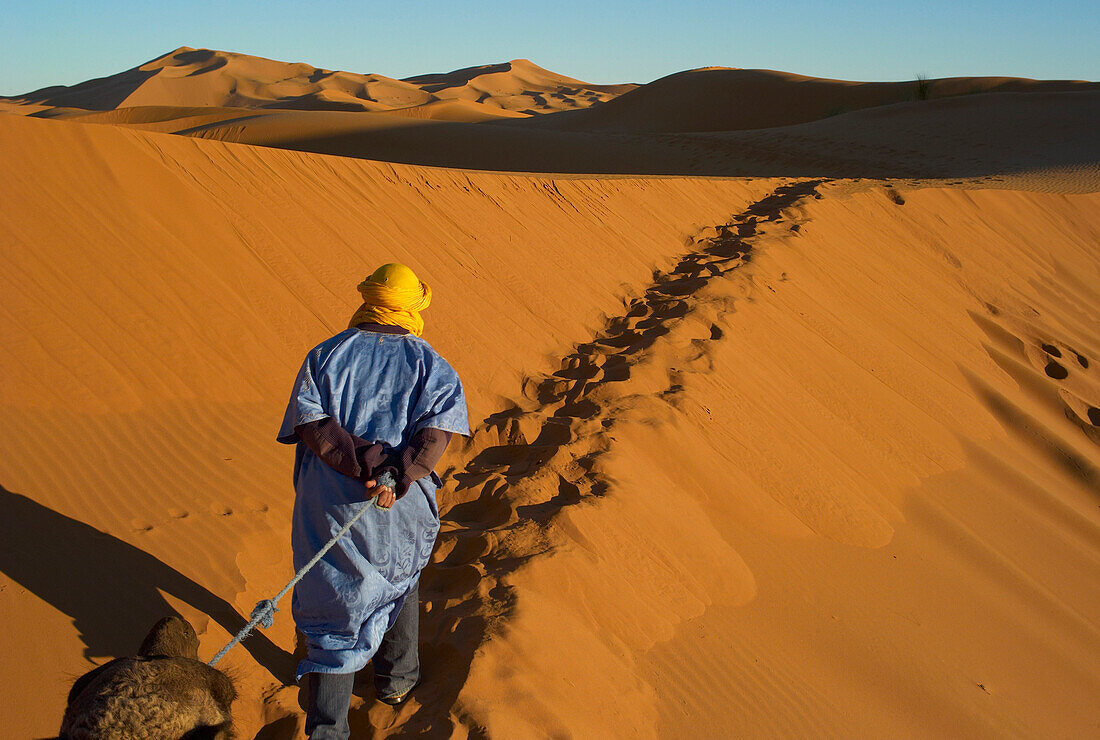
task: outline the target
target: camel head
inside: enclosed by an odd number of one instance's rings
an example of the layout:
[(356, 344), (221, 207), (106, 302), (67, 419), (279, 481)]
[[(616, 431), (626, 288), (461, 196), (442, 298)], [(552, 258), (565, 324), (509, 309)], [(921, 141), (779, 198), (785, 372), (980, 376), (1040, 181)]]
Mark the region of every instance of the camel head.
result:
[(70, 690), (60, 733), (61, 740), (88, 740), (109, 738), (214, 740), (234, 738), (230, 708), (237, 693), (227, 675), (197, 660), (198, 639), (192, 625), (179, 617), (169, 616), (157, 622), (143, 641), (138, 655), (130, 658), (117, 658), (81, 676)]

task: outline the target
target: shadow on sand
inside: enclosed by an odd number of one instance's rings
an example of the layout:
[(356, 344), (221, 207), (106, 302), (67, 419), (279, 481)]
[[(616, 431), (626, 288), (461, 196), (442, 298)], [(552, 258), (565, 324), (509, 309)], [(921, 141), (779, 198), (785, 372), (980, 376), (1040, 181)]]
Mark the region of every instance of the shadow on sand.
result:
[[(228, 602), (145, 552), (113, 536), (50, 509), (22, 495), (0, 486), (0, 571), (71, 618), (86, 647), (85, 657), (133, 655), (150, 626), (165, 616), (178, 614), (158, 591), (173, 595), (212, 618), (233, 635), (247, 623)], [(243, 644), (257, 662), (283, 683), (293, 682), (293, 657), (259, 633), (255, 633)]]

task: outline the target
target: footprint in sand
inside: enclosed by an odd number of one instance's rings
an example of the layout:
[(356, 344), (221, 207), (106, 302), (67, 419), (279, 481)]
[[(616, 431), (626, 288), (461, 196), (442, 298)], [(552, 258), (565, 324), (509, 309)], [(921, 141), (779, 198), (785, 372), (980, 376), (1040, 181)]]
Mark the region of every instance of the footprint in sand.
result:
[(433, 562), (449, 567), (454, 567), (469, 564), (477, 560), (489, 552), (492, 544), (489, 535), (485, 533), (472, 532), (468, 530), (453, 532), (441, 540), (432, 558)]
[(1055, 358), (1062, 358), (1062, 351), (1056, 346), (1049, 343), (1040, 343), (1040, 349), (1053, 359), (1049, 359), (1043, 371), (1050, 377), (1057, 380), (1061, 380), (1068, 377), (1068, 370), (1059, 362)]
[(1087, 380), (1082, 383), (1076, 383), (1071, 377), (1070, 369), (1075, 364), (1087, 372), (1089, 368), (1089, 359), (1064, 343), (1060, 348), (1053, 340), (1039, 343), (1039, 348), (1045, 356), (1046, 362), (1042, 370), (1048, 377), (1056, 381), (1069, 381), (1068, 385), (1058, 384), (1058, 394), (1065, 406), (1067, 418), (1076, 420), (1089, 437), (1095, 441), (1100, 441), (1093, 432), (1083, 425), (1089, 425), (1093, 428), (1100, 427), (1100, 409), (1096, 408), (1096, 398), (1082, 398), (1080, 394), (1088, 395), (1089, 384)]
[(1061, 380), (1067, 378), (1069, 374), (1067, 369), (1065, 367), (1055, 360), (1050, 360), (1044, 368), (1045, 373), (1050, 377), (1057, 380)]
[(1055, 379), (1065, 379), (1069, 374), (1069, 369), (1066, 365), (1072, 366), (1074, 362), (1082, 369), (1088, 370), (1090, 366), (1089, 358), (1067, 345), (1063, 345), (1065, 352), (1052, 342), (1044, 342), (1040, 344), (1040, 349), (1050, 358), (1044, 369), (1047, 375)]
[[(478, 527), (486, 529), (503, 526), (511, 521), (513, 516), (513, 507), (504, 498), (508, 485), (498, 476), (493, 476), (482, 484), (477, 498), (456, 504), (446, 512), (446, 520), (465, 527)], [(461, 473), (457, 478), (460, 486), (464, 486)]]

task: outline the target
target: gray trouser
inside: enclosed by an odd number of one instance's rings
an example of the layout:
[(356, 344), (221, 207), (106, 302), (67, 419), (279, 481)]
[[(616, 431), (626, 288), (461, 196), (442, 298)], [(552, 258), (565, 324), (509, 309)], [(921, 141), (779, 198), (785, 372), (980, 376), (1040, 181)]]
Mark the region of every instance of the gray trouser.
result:
[(412, 689), (419, 680), (420, 670), (418, 654), (419, 612), (418, 583), (408, 595), (394, 624), (384, 636), (379, 648), (372, 661), (374, 672), (374, 681), (378, 697), (390, 697), (403, 694)]
[[(414, 588), (406, 599), (393, 626), (387, 631), (373, 660), (377, 694), (383, 698), (408, 692), (419, 680), (418, 638), (419, 609), (418, 586)], [(334, 674), (308, 673), (303, 678), (308, 697), (305, 732), (313, 740), (346, 740), (351, 736), (347, 716), (356, 674)]]

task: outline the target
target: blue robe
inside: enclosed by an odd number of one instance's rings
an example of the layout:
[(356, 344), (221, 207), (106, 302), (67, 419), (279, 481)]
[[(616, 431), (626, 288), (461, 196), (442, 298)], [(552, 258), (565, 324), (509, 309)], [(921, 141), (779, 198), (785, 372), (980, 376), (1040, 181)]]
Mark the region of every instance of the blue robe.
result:
[(294, 588), (292, 609), (296, 625), (306, 638), (307, 655), (297, 668), (298, 679), (307, 672), (350, 673), (366, 667), (429, 559), (440, 524), (435, 494), (441, 483), (434, 473), (415, 482), (390, 510), (380, 510), (365, 499), (365, 485), (330, 468), (299, 441), (293, 427), (329, 416), (352, 434), (394, 450), (403, 447), (419, 429), (430, 427), (468, 436), (469, 432), (466, 402), (457, 372), (425, 341), (413, 335), (377, 333), (350, 328), (310, 350), (300, 370), (277, 438), (281, 443), (297, 444), (294, 473), (296, 495), (292, 526), (293, 565), (297, 571), (360, 509), (369, 508), (352, 528)]

